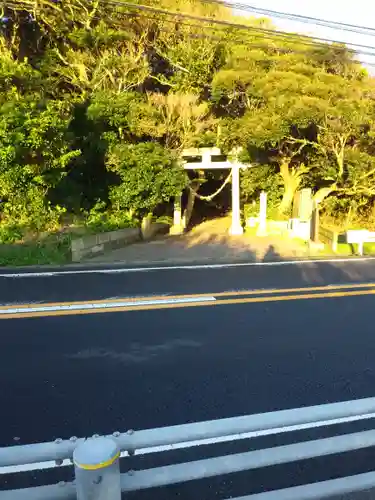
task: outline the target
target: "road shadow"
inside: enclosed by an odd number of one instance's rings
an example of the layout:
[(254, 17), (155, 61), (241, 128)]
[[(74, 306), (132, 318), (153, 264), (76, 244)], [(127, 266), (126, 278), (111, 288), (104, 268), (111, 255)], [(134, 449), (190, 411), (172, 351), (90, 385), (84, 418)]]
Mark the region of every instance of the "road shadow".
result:
[[(231, 218), (226, 216), (221, 218), (209, 220), (197, 226), (190, 231), (180, 235), (161, 236), (151, 241), (133, 244), (107, 253), (90, 260), (92, 262), (121, 262), (125, 264), (166, 263), (219, 262), (227, 261), (261, 262), (265, 259), (269, 260), (273, 258), (297, 258), (306, 257), (309, 250), (306, 244), (277, 235), (262, 237), (246, 233), (242, 235), (234, 236), (230, 234)], [(273, 257), (269, 251), (270, 247), (274, 248)]]
[(267, 275), (277, 275), (275, 282), (275, 286), (323, 286), (356, 283), (372, 283), (375, 279), (375, 265), (372, 265), (372, 259), (360, 259), (352, 257), (341, 258), (333, 256), (329, 256), (317, 258), (316, 256), (307, 256), (304, 258), (286, 258), (280, 254), (275, 246), (272, 243), (267, 249), (261, 262), (267, 264), (280, 264), (279, 268), (272, 273), (266, 271), (262, 273), (262, 279), (267, 277)]
[(231, 217), (221, 217), (223, 218), (212, 219), (201, 224), (182, 236), (176, 243), (186, 250), (194, 248), (198, 251), (206, 245), (212, 250), (216, 248), (218, 253), (221, 251), (227, 255), (232, 256), (236, 258), (241, 257), (255, 261), (262, 261), (267, 254), (267, 259), (272, 258), (268, 251), (271, 245), (274, 249), (275, 256), (286, 257), (291, 257), (304, 256), (308, 250), (307, 246), (303, 243), (278, 235), (270, 235), (262, 237), (246, 232), (243, 235), (235, 236), (230, 235)]
[[(151, 241), (133, 244), (96, 257), (87, 262), (131, 266), (141, 266), (215, 264), (223, 265), (241, 263), (257, 264), (246, 271), (246, 288), (253, 288), (270, 286), (274, 287), (314, 285), (366, 282), (375, 280), (375, 266), (371, 266), (371, 259), (358, 261), (354, 256), (341, 257), (322, 255), (319, 251), (315, 251), (304, 242), (278, 235), (259, 237), (253, 233), (234, 236), (229, 234), (231, 220), (229, 216), (204, 222), (185, 234), (173, 236), (161, 236)], [(269, 265), (273, 262), (280, 264), (279, 270), (274, 272), (261, 267), (265, 264)]]

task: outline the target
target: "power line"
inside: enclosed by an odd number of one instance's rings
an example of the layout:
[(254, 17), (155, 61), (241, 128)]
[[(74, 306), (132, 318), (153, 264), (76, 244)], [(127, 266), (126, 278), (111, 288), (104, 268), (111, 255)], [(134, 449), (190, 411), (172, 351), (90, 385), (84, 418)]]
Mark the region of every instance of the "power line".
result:
[[(201, 24), (189, 25), (201, 29), (203, 23), (208, 23), (216, 25), (244, 30), (252, 32), (256, 36), (262, 36), (266, 33), (270, 37), (272, 41), (279, 40), (298, 43), (298, 44), (313, 48), (327, 48), (327, 43), (332, 43), (341, 44), (345, 46), (345, 42), (337, 41), (316, 37), (310, 37), (306, 35), (301, 35), (280, 31), (251, 26), (244, 24), (235, 23), (228, 21), (211, 18), (167, 10), (144, 5), (140, 5), (118, 0), (100, 0), (105, 4), (125, 7), (131, 9), (139, 10), (156, 14), (161, 14), (184, 20), (188, 19), (197, 21)], [(359, 48), (369, 49), (374, 52), (366, 52), (344, 47), (350, 52), (354, 54), (368, 56), (375, 56), (375, 46), (352, 44)], [(291, 52), (303, 54), (308, 53), (290, 48), (276, 48), (281, 52)], [(233, 40), (239, 43), (246, 45), (250, 45), (249, 41)], [(353, 60), (353, 63), (363, 64), (362, 61)], [(206, 26), (205, 29), (216, 29), (212, 26)], [(174, 22), (176, 21), (163, 18), (167, 22)], [(223, 3), (216, 0), (205, 0), (214, 2)], [(226, 39), (220, 38), (220, 41), (230, 41)], [(375, 64), (365, 63), (371, 67)], [(261, 45), (256, 48), (265, 49)], [(127, 13), (120, 13), (125, 15)], [(257, 46), (251, 45), (255, 48)]]
[(288, 13), (261, 8), (251, 6), (246, 4), (231, 2), (223, 0), (200, 0), (204, 3), (211, 3), (225, 6), (231, 8), (248, 12), (252, 12), (266, 16), (286, 19), (304, 23), (313, 24), (343, 31), (347, 31), (370, 36), (375, 36), (375, 28), (368, 27), (332, 21), (325, 20), (321, 18), (317, 18), (296, 14)]
[[(354, 53), (358, 51), (354, 47), (375, 51), (375, 46), (349, 43), (342, 41), (327, 39), (319, 37), (313, 37), (306, 35), (289, 33), (281, 31), (268, 29), (260, 27), (255, 27), (244, 24), (200, 16), (157, 8), (140, 4), (135, 4), (123, 1), (115, 0), (102, 0), (102, 3), (115, 5), (137, 10), (138, 10), (171, 16), (182, 19), (187, 19), (229, 27), (250, 31), (266, 33), (272, 36), (277, 37), (285, 38), (304, 44), (303, 40), (307, 41), (311, 44), (317, 44), (321, 43), (330, 44), (330, 43), (347, 46), (349, 45), (353, 47), (347, 49)], [(375, 52), (370, 54), (375, 56)]]
[[(362, 49), (367, 49), (374, 52), (363, 54), (366, 55), (375, 56), (375, 51), (375, 47), (367, 45), (348, 43), (342, 41), (327, 39), (319, 37), (312, 37), (307, 35), (291, 33), (259, 27), (250, 26), (245, 24), (235, 23), (228, 21), (200, 16), (153, 7), (145, 5), (116, 0), (101, 0), (102, 3), (107, 4), (125, 7), (131, 9), (151, 12), (157, 14), (161, 14), (176, 17), (182, 19), (187, 19), (229, 27), (255, 32), (266, 33), (274, 38), (278, 37), (285, 40), (291, 40), (299, 43), (303, 45), (312, 45), (324, 47), (332, 43), (346, 46), (347, 50), (353, 53), (360, 53), (355, 47)], [(206, 1), (220, 4), (224, 4), (219, 0), (206, 0)], [(224, 2), (231, 6), (236, 5), (225, 1)], [(236, 4), (244, 6), (246, 4)]]
[[(254, 43), (247, 40), (237, 38), (232, 40), (225, 38), (222, 36), (213, 36), (205, 37), (205, 35), (193, 34), (188, 35), (197, 38), (209, 38), (210, 40), (230, 42), (242, 43), (243, 45), (250, 46), (254, 48), (264, 49), (266, 47), (263, 45), (254, 45)], [(281, 52), (290, 53), (290, 52), (302, 54), (312, 54), (308, 51), (301, 51), (291, 48), (269, 47), (277, 50)], [(302, 44), (312, 48), (325, 48), (328, 46), (325, 44), (319, 44), (305, 42)], [(194, 28), (201, 29), (202, 26), (200, 24), (196, 24), (181, 22), (179, 26), (184, 26)], [(143, 19), (155, 20), (155, 17), (150, 16), (143, 14), (135, 14)], [(369, 52), (359, 51), (355, 54), (362, 55), (366, 55), (375, 56), (375, 52)], [(174, 19), (163, 19), (164, 22), (175, 23)], [(207, 25), (206, 29), (214, 30), (215, 28)], [(357, 62), (361, 64), (363, 62), (353, 60), (353, 62)], [(163, 32), (170, 33), (170, 31), (162, 30)], [(254, 35), (261, 35), (261, 33), (257, 33)]]
[[(358, 34), (366, 34), (369, 36), (375, 36), (375, 28), (339, 22), (297, 14), (289, 13), (256, 7), (242, 3), (232, 2), (225, 0), (199, 0), (203, 3), (208, 3), (220, 5), (227, 7), (245, 11), (252, 12), (271, 17), (285, 18), (289, 20), (299, 21), (297, 22), (319, 25), (343, 31), (347, 31), (354, 32)], [(138, 7), (140, 8), (157, 9), (152, 7), (139, 5)], [(22, 2), (22, 0), (16, 0), (19, 6), (23, 3), (27, 5), (27, 2)], [(138, 4), (131, 4), (135, 8)], [(126, 2), (117, 2), (120, 4)], [(337, 42), (341, 44), (345, 42)], [(361, 33), (364, 31), (368, 33)], [(125, 6), (131, 6), (129, 4)]]
[[(272, 46), (257, 45), (247, 40), (237, 38), (233, 39), (229, 39), (222, 36), (209, 36), (201, 34), (189, 33), (184, 33), (191, 38), (205, 40), (207, 39), (219, 42), (234, 43), (255, 49), (259, 49), (263, 50), (266, 48), (276, 50), (281, 53), (287, 54), (290, 53), (299, 54), (307, 56), (311, 56), (311, 52), (306, 50), (304, 51), (291, 48), (276, 47)], [(155, 17), (141, 13), (132, 14), (124, 13), (125, 16), (136, 16), (143, 19), (155, 20)], [(184, 26), (194, 28), (201, 30), (202, 25), (181, 22), (178, 26)], [(356, 54), (363, 55), (375, 55), (374, 53), (361, 51)], [(160, 31), (167, 34), (171, 34), (170, 30), (159, 28)], [(362, 65), (363, 62), (352, 58), (353, 63)], [(175, 20), (171, 19), (163, 19), (164, 22), (175, 23)], [(314, 43), (309, 44), (305, 43), (303, 44), (314, 48), (318, 45)], [(367, 66), (375, 67), (375, 63), (366, 63)], [(116, 26), (123, 27), (120, 23), (114, 23)], [(207, 25), (206, 29), (216, 29)], [(317, 47), (325, 47), (327, 46), (322, 44)], [(177, 31), (176, 34), (180, 34)]]

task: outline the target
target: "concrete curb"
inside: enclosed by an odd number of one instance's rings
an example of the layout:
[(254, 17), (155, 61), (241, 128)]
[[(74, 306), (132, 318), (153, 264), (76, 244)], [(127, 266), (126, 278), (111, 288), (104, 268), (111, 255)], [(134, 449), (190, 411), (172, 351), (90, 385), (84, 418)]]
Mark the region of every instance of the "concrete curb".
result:
[[(191, 259), (181, 258), (167, 259), (149, 260), (115, 261), (112, 263), (104, 263), (96, 262), (97, 267), (101, 266), (123, 268), (143, 267), (164, 266), (198, 265), (233, 264), (254, 264), (284, 262), (312, 262), (329, 261), (346, 262), (350, 260), (354, 261), (369, 260), (375, 259), (375, 256), (360, 257), (356, 256), (321, 256), (319, 257), (315, 256), (307, 257), (289, 256), (291, 257), (277, 258), (268, 258), (264, 260), (252, 260), (241, 258), (218, 258), (214, 259), (210, 258)], [(87, 265), (94, 266), (87, 261)]]

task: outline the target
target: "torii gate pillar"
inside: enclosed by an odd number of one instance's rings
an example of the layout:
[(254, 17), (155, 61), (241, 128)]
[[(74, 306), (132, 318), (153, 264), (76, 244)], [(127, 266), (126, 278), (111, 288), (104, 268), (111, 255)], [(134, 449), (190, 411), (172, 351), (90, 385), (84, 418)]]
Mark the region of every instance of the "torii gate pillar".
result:
[(243, 235), (243, 228), (241, 223), (240, 202), (240, 166), (237, 164), (233, 164), (232, 169), (232, 224), (230, 230), (230, 235)]

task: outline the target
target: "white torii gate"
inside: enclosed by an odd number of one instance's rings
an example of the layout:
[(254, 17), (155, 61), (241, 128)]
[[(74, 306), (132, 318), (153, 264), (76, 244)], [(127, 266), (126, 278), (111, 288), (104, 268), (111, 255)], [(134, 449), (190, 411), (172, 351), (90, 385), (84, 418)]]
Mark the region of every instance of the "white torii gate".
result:
[[(236, 160), (232, 161), (227, 159), (224, 161), (215, 161), (215, 158), (223, 156), (219, 148), (194, 148), (183, 150), (182, 157), (184, 161), (183, 166), (185, 170), (197, 170), (220, 169), (230, 169), (232, 173), (232, 222), (230, 230), (230, 234), (235, 235), (239, 235), (243, 234), (243, 228), (241, 223), (240, 210), (240, 183), (239, 172), (241, 168), (247, 168)], [(172, 234), (180, 234), (185, 228), (183, 227), (181, 207), (181, 197), (175, 200), (173, 225), (170, 232)], [(239, 151), (232, 152), (236, 158)], [(194, 160), (196, 157), (198, 161), (188, 161), (189, 158)]]

